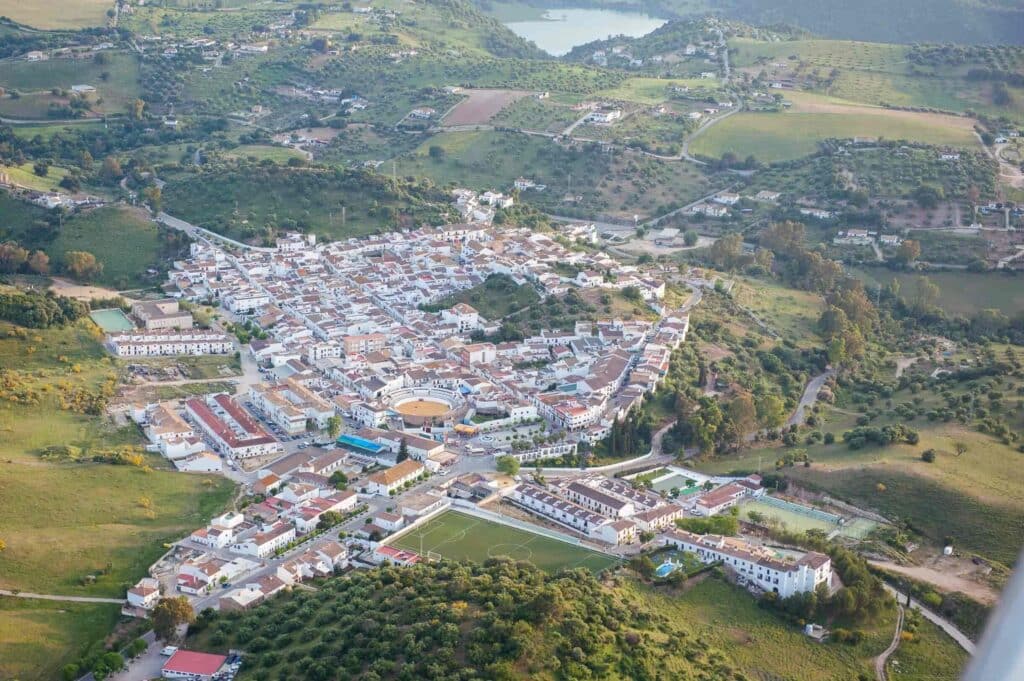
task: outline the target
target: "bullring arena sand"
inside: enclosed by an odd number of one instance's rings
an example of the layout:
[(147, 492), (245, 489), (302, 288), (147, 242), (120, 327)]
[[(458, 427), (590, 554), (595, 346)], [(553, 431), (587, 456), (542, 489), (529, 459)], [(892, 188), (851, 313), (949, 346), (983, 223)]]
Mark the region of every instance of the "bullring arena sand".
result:
[(444, 415), (452, 408), (448, 404), (438, 401), (427, 399), (416, 399), (396, 405), (392, 409), (405, 416), (428, 417), (439, 417)]

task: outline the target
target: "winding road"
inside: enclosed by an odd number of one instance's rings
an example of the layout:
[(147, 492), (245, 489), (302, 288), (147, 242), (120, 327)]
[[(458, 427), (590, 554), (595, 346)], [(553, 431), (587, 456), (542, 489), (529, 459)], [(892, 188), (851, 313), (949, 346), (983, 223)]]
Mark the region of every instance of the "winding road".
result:
[(895, 632), (892, 641), (885, 651), (876, 657), (874, 662), (875, 668), (875, 673), (877, 681), (887, 681), (886, 665), (888, 660), (897, 649), (900, 643), (900, 638), (903, 628), (905, 613), (904, 608), (901, 604), (897, 604), (898, 614)]
[(786, 423), (787, 426), (803, 423), (807, 411), (813, 408), (817, 401), (819, 392), (825, 384), (835, 373), (833, 369), (829, 369), (811, 379), (808, 383), (797, 407)]

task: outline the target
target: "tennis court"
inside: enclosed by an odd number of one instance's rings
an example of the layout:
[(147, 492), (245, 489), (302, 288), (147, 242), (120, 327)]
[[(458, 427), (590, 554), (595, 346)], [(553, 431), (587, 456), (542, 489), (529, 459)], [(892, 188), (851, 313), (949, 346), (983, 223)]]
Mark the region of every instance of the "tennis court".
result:
[[(811, 514), (798, 512), (787, 507), (768, 503), (758, 500), (752, 500), (740, 505), (740, 519), (748, 520), (748, 513), (752, 511), (759, 513), (767, 519), (776, 521), (790, 531), (801, 532), (813, 529), (829, 532), (840, 527), (837, 522), (829, 522), (823, 518), (815, 517)], [(829, 515), (822, 512), (822, 516)]]
[(426, 555), (433, 553), (450, 560), (467, 560), (482, 562), (488, 558), (502, 556), (531, 562), (540, 569), (553, 573), (564, 568), (584, 567), (595, 573), (618, 564), (618, 559), (592, 550), (528, 531), (452, 511), (448, 511), (390, 542), (385, 542), (398, 548)]
[(135, 329), (135, 326), (120, 309), (114, 308), (98, 310), (89, 313), (91, 318), (101, 329), (107, 333), (114, 333), (131, 331)]

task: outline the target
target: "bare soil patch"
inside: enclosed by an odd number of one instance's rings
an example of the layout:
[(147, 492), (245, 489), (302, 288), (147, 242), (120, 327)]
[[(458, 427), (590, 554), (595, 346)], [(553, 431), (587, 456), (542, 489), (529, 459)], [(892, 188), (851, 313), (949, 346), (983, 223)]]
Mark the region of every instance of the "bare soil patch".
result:
[(495, 115), (507, 106), (530, 94), (528, 91), (510, 90), (473, 89), (464, 91), (465, 99), (455, 106), (445, 118), (443, 122), (445, 126), (452, 126), (482, 124), (487, 123)]

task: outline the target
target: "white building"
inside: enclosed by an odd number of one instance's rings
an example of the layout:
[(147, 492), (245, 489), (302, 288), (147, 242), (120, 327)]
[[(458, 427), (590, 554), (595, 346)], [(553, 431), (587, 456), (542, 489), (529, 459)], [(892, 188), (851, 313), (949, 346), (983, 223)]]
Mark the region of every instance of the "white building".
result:
[(368, 493), (383, 496), (388, 496), (393, 492), (422, 475), (426, 470), (424, 466), (418, 462), (411, 459), (407, 459), (386, 470), (372, 474), (366, 478), (366, 488)]
[(831, 561), (827, 555), (815, 552), (806, 553), (795, 561), (784, 561), (774, 557), (773, 552), (762, 547), (756, 547), (738, 539), (713, 535), (698, 535), (680, 530), (673, 530), (662, 536), (663, 544), (677, 549), (694, 553), (705, 563), (720, 562), (765, 591), (777, 593), (784, 598), (800, 593), (814, 590), (820, 583), (831, 587), (832, 581)]
[(233, 550), (238, 553), (264, 558), (269, 557), (295, 539), (296, 535), (296, 528), (286, 523), (280, 522), (272, 526), (248, 539), (234, 545)]
[(124, 357), (152, 356), (227, 354), (233, 351), (233, 343), (228, 335), (212, 331), (195, 329), (184, 331), (160, 331), (113, 334), (108, 337), (108, 344), (113, 354)]

